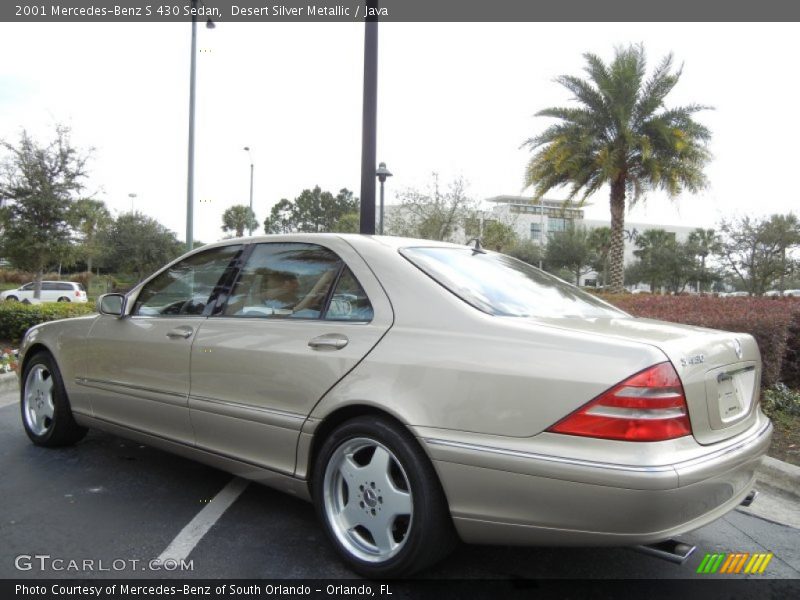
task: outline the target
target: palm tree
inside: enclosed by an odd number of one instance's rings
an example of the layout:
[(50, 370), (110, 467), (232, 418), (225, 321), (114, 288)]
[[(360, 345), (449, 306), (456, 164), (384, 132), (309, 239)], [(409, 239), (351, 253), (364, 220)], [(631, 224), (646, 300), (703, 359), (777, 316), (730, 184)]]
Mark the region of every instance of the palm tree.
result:
[(602, 284), (605, 289), (608, 283), (607, 279), (608, 275), (608, 259), (611, 246), (611, 230), (607, 227), (599, 227), (591, 230), (589, 237), (589, 243), (595, 253), (597, 260), (595, 266), (597, 271), (602, 273)]
[(534, 152), (526, 171), (526, 185), (534, 186), (536, 200), (555, 187), (570, 185), (568, 202), (582, 192), (581, 203), (607, 183), (610, 188), (610, 208), (611, 216), (610, 283), (612, 292), (622, 292), (624, 271), (624, 247), (623, 236), (626, 199), (631, 206), (652, 190), (664, 190), (673, 198), (685, 190), (695, 193), (707, 184), (703, 169), (710, 157), (706, 144), (711, 134), (707, 128), (693, 120), (692, 114), (710, 107), (691, 105), (669, 109), (664, 107), (664, 99), (679, 81), (681, 68), (674, 72), (672, 54), (663, 58), (647, 80), (644, 47), (638, 45), (616, 48), (614, 61), (607, 65), (595, 54), (585, 53), (587, 79), (564, 75), (555, 80), (572, 93), (579, 106), (571, 108), (555, 107), (542, 110), (536, 115), (554, 118), (560, 121), (524, 143)]
[(697, 290), (699, 294), (702, 290), (700, 285), (708, 279), (706, 268), (706, 260), (709, 255), (718, 251), (719, 247), (719, 237), (714, 229), (709, 229), (697, 228), (688, 235), (688, 242), (690, 247), (695, 255), (700, 257), (701, 261), (700, 270), (700, 276), (697, 282)]
[(87, 270), (91, 276), (93, 265), (93, 258), (100, 255), (104, 251), (99, 239), (99, 234), (110, 226), (113, 221), (111, 214), (104, 201), (88, 198), (82, 198), (75, 201), (70, 208), (68, 220), (80, 237), (81, 245), (80, 251), (83, 255), (86, 261)]
[(245, 229), (251, 230), (258, 227), (258, 222), (252, 210), (247, 205), (235, 205), (228, 208), (223, 214), (222, 219), (223, 223), (222, 228), (223, 232), (233, 231), (236, 237), (243, 237)]

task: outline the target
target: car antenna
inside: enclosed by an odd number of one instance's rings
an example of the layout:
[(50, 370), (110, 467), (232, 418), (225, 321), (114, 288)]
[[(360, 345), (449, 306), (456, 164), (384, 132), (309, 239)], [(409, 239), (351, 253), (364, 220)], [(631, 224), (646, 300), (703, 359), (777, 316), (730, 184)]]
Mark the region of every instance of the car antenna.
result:
[(468, 246), (474, 242), (473, 250), (473, 254), (477, 253), (486, 254), (486, 250), (483, 249), (481, 245), (479, 237), (474, 238), (469, 240), (466, 245)]

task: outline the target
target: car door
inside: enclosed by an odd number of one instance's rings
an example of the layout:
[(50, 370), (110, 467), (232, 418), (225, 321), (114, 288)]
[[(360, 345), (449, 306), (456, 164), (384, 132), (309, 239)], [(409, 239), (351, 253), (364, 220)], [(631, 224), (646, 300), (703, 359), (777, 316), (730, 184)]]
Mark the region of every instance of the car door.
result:
[(192, 352), (192, 378), (189, 405), (198, 447), (284, 473), (294, 473), (296, 446), (302, 424), (320, 398), (367, 354), (393, 323), (393, 316), (387, 296), (366, 263), (345, 241), (333, 239), (324, 245), (292, 242), (254, 244), (226, 305), (200, 327)]
[(192, 255), (166, 268), (129, 295), (126, 316), (99, 315), (88, 335), (86, 376), (81, 383), (85, 386), (96, 418), (185, 443), (194, 442), (187, 407), (191, 347), (198, 329), (211, 310), (222, 281), (233, 274), (237, 258), (241, 255), (242, 245), (231, 245), (209, 249)]
[(57, 300), (59, 293), (57, 289), (57, 283), (53, 282), (42, 282), (41, 291), (41, 301), (51, 302)]

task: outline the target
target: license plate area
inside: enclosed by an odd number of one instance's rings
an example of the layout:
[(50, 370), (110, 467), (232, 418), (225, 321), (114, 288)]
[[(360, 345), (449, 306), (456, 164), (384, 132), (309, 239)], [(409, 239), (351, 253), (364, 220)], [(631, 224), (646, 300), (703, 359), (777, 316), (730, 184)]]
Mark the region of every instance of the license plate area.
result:
[(711, 370), (706, 373), (706, 396), (708, 404), (709, 420), (712, 429), (722, 429), (732, 425), (744, 419), (752, 410), (755, 396), (756, 378), (755, 363), (739, 363)]

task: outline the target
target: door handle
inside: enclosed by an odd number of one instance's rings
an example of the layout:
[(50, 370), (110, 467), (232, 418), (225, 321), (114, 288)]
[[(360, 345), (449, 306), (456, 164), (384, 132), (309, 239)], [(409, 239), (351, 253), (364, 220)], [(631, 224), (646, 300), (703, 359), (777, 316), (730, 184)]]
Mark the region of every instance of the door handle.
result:
[(166, 336), (172, 339), (177, 338), (188, 339), (193, 333), (193, 328), (185, 326), (181, 326), (167, 332)]
[(343, 348), (350, 342), (346, 336), (337, 334), (324, 334), (326, 335), (319, 336), (312, 339), (308, 342), (308, 346), (316, 350), (338, 350)]

